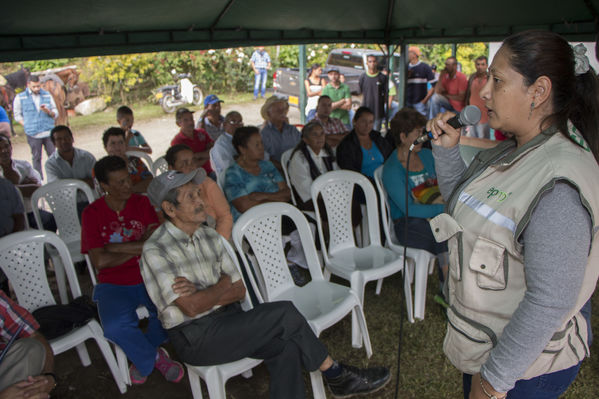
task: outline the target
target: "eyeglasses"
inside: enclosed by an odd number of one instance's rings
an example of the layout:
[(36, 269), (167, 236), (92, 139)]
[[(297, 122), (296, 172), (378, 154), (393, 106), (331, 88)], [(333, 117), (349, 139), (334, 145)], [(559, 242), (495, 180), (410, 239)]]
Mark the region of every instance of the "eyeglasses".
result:
[(232, 125), (236, 125), (243, 124), (243, 122), (241, 121), (230, 120), (228, 121), (227, 122)]

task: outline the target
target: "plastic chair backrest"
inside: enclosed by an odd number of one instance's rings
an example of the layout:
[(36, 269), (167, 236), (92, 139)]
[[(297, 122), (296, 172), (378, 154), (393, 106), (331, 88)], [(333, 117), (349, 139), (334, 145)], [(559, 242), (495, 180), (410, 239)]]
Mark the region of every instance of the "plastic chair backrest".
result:
[(39, 201), (43, 198), (50, 208), (54, 216), (58, 230), (58, 234), (64, 242), (69, 243), (81, 240), (81, 227), (77, 211), (77, 197), (78, 191), (82, 191), (90, 204), (94, 201), (94, 195), (91, 188), (83, 181), (75, 179), (62, 179), (47, 184), (39, 188), (32, 194), (31, 201), (32, 208), (37, 225), (42, 229), (41, 219), (39, 209)]
[(383, 218), (382, 216), (383, 229), (385, 236), (386, 240), (392, 243), (397, 243), (397, 240), (395, 238), (394, 229), (390, 228), (391, 219), (391, 215), (388, 201), (388, 197), (386, 189), (384, 188), (383, 177), (383, 171), (384, 165), (380, 165), (374, 172), (374, 178), (377, 189), (379, 193), (379, 200)]
[(154, 161), (152, 165), (152, 172), (154, 176), (157, 176), (168, 171), (168, 164), (164, 156), (161, 156)]
[(145, 162), (147, 167), (150, 172), (154, 175), (153, 161), (150, 155), (142, 151), (137, 151), (131, 150), (133, 151), (126, 151), (126, 155), (128, 156), (132, 156), (140, 158)]
[(217, 183), (221, 190), (222, 190), (224, 194), (225, 192), (224, 188), (225, 184), (226, 173), (227, 169), (224, 169), (221, 173), (217, 175)]
[(62, 261), (71, 290), (73, 298), (81, 296), (81, 291), (68, 249), (62, 240), (55, 233), (35, 229), (11, 234), (0, 239), (0, 266), (11, 283), (16, 294), (19, 304), (31, 312), (43, 306), (56, 304), (47, 280), (44, 257), (44, 245), (50, 245), (56, 249)]
[[(27, 214), (26, 212), (23, 213), (24, 219), (24, 226), (25, 230), (29, 229), (30, 228), (28, 219)], [(24, 209), (25, 209), (25, 201), (20, 189), (16, 188), (16, 192), (17, 192), (22, 204)]]
[[(228, 254), (231, 258), (238, 272), (242, 277), (242, 281), (245, 283), (243, 280), (243, 275), (238, 260), (237, 255), (234, 249), (228, 241), (223, 237), (221, 237), (222, 242), (224, 247)], [(246, 288), (246, 293), (244, 299), (241, 303), (242, 309), (245, 311), (249, 310), (253, 308), (249, 294), (248, 290)]]
[[(356, 246), (353, 233), (352, 220), (352, 206), (353, 194), (355, 186), (360, 187), (365, 194), (369, 236), (371, 245), (380, 245), (381, 241), (379, 227), (377, 198), (375, 190), (372, 184), (366, 177), (359, 173), (347, 170), (335, 170), (323, 174), (313, 181), (311, 189), (312, 202), (317, 203), (318, 196), (322, 196), (326, 208), (329, 234), (329, 244), (328, 251), (323, 251), (323, 255), (327, 261), (329, 252), (351, 248)], [(323, 231), (322, 217), (319, 207), (315, 207), (316, 216), (321, 244), (321, 248), (326, 248)]]
[(298, 231), (309, 268), (312, 280), (323, 280), (322, 270), (313, 239), (312, 232), (306, 219), (302, 212), (289, 203), (275, 202), (255, 206), (243, 213), (233, 227), (233, 239), (238, 252), (243, 254), (243, 240), (247, 240), (256, 258), (259, 270), (264, 279), (264, 288), (257, 287), (247, 256), (241, 256), (251, 282), (256, 292), (260, 294), (259, 300), (273, 301), (282, 292), (295, 285), (289, 270), (283, 246), (281, 229), (282, 217), (287, 216), (292, 220)]
[(288, 172), (288, 164), (290, 160), (291, 155), (294, 149), (295, 148), (292, 148), (287, 150), (281, 154), (281, 164), (283, 171), (284, 177), (287, 185), (290, 189), (291, 193), (291, 200), (293, 204), (293, 205), (297, 206), (297, 202), (294, 193), (294, 191), (291, 184)]

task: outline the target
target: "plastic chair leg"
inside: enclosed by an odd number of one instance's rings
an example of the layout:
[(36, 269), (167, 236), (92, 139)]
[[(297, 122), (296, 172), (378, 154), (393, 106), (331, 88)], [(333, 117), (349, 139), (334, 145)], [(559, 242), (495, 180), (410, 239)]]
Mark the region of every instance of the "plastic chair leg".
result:
[(357, 319), (361, 333), (367, 356), (369, 359), (372, 355), (372, 347), (369, 335), (365, 318), (363, 311), (357, 304), (353, 310), (352, 316), (355, 314), (357, 317)]
[(116, 361), (120, 375), (126, 385), (132, 385), (131, 382), (128, 367), (128, 361), (126, 356), (123, 350), (117, 345), (113, 344), (115, 356), (116, 356)]
[(404, 286), (407, 316), (408, 320), (411, 324), (415, 322), (414, 317), (414, 308), (412, 294), (411, 285), (409, 277), (407, 272), (402, 271), (404, 275)]
[[(364, 295), (365, 283), (360, 273), (353, 273), (351, 277), (351, 288), (357, 296), (359, 301), (363, 308), (364, 299)], [(352, 311), (352, 346), (355, 348), (362, 348), (362, 337), (359, 326), (358, 317), (354, 308)]]
[(240, 374), (243, 376), (246, 379), (252, 378), (253, 374), (253, 370), (251, 369), (248, 370)]
[(203, 399), (200, 378), (199, 374), (197, 374), (193, 368), (194, 367), (187, 367), (188, 377), (190, 384), (191, 389), (193, 398), (196, 399)]
[(226, 381), (223, 380), (222, 376), (216, 368), (211, 369), (206, 373), (205, 380), (207, 386), (210, 399), (226, 399), (225, 386)]
[(83, 342), (75, 347), (77, 351), (82, 364), (84, 367), (88, 367), (91, 363), (91, 361), (87, 350), (84, 342)]
[(68, 298), (66, 282), (66, 274), (60, 256), (51, 256), (51, 258), (55, 274), (56, 281), (60, 300), (62, 304), (69, 304)]
[(385, 279), (380, 278), (377, 282), (375, 293), (376, 295), (380, 295), (380, 293), (382, 288), (383, 280)]
[(414, 317), (421, 320), (424, 318), (426, 295), (427, 282), (428, 276), (429, 262), (423, 261), (419, 258), (416, 262), (415, 272), (414, 307)]
[[(101, 351), (106, 362), (118, 387), (121, 394), (124, 394), (127, 390), (126, 380), (124, 380), (113, 353), (108, 342), (102, 337), (101, 338), (95, 337), (96, 342)], [(129, 378), (128, 369), (127, 371), (127, 379)]]
[(315, 370), (317, 371), (310, 372), (310, 376), (313, 394), (314, 399), (326, 399), (326, 395), (322, 375), (319, 370)]

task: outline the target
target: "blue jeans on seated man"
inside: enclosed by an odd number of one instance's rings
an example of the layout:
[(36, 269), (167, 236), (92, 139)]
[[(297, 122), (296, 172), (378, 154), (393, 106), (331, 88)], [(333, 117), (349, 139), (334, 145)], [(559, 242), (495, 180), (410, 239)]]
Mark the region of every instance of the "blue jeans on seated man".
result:
[[(542, 375), (526, 380), (518, 380), (515, 385), (508, 393), (506, 399), (557, 399), (565, 392), (577, 376), (581, 363), (579, 363), (567, 369)], [(480, 380), (472, 381), (472, 375), (463, 373), (463, 387), (464, 399), (468, 399), (472, 384), (480, 384)]]
[[(119, 346), (143, 376), (148, 376), (154, 368), (158, 346), (167, 340), (167, 334), (157, 317), (157, 309), (150, 299), (143, 283), (135, 285), (124, 286), (104, 283), (100, 283), (95, 286), (92, 299), (97, 302), (99, 314), (105, 337)], [(147, 308), (150, 317), (145, 333), (139, 328), (139, 320), (135, 309), (141, 305)]]
[(406, 103), (406, 107), (409, 107), (414, 109), (426, 117), (428, 116), (428, 109), (427, 104), (424, 104), (420, 102), (416, 102), (418, 103)]
[(263, 98), (265, 97), (265, 93), (267, 78), (267, 69), (265, 68), (259, 68), (257, 73), (255, 73), (254, 93), (254, 99), (256, 99), (261, 88), (261, 97)]
[(459, 113), (453, 107), (447, 98), (447, 97), (435, 93), (431, 98), (429, 104), (429, 119), (433, 118), (444, 110), (456, 113)]

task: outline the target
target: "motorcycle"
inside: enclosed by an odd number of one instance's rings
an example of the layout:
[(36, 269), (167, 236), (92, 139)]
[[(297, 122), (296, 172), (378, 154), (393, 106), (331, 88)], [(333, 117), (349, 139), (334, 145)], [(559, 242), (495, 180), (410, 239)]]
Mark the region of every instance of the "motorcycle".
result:
[(166, 85), (155, 89), (155, 96), (165, 113), (173, 113), (179, 105), (192, 104), (197, 105), (202, 103), (203, 95), (201, 89), (190, 81), (191, 74), (177, 74), (175, 70), (172, 70), (173, 77), (177, 80), (177, 84), (173, 85)]

